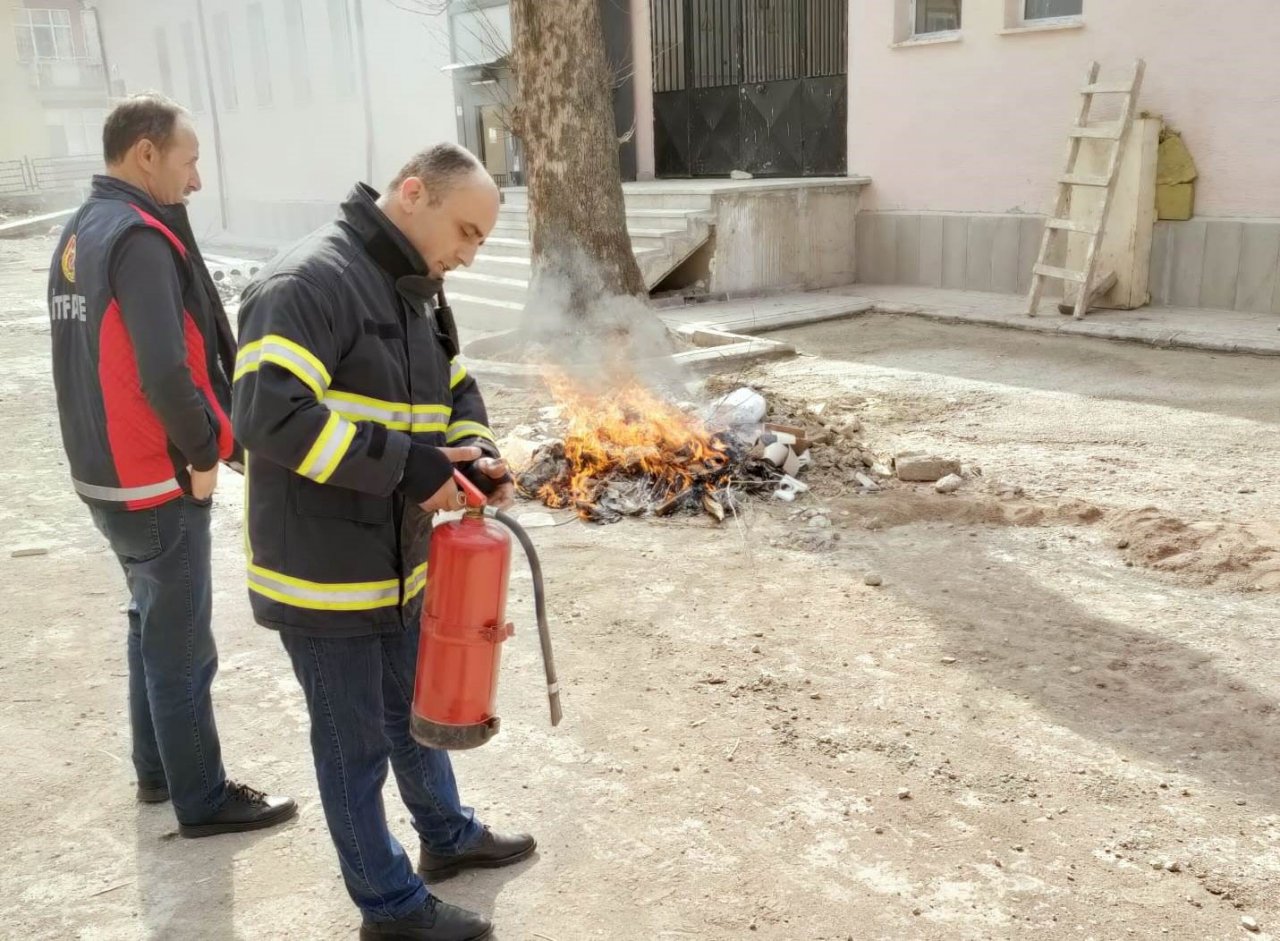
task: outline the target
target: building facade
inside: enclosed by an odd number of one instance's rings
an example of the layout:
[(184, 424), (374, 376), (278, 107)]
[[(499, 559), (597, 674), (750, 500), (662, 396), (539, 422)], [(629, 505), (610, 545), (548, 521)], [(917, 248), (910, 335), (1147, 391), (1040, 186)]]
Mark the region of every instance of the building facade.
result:
[(0, 8), (0, 112), (4, 118), (4, 133), (0, 135), (0, 200), (19, 206), (57, 205), (78, 199), (101, 146), (101, 125), (109, 102), (108, 78), (103, 58), (96, 11), (77, 0), (26, 0), (26, 4)]
[(356, 180), (382, 189), (411, 154), (432, 142), (456, 139), (452, 82), (444, 68), (450, 60), (448, 21), (429, 4), (392, 3), (387, 0), (173, 0), (99, 0), (106, 53), (123, 94), (157, 89), (184, 104), (193, 114), (201, 139), (201, 166), (206, 190), (190, 204), (199, 235), (219, 234), (234, 244), (274, 246), (297, 237), (333, 217), (339, 202)]
[[(1065, 158), (1068, 127), (1074, 123), (1086, 69), (1093, 59), (1101, 64), (1103, 78), (1124, 79), (1138, 57), (1146, 61), (1146, 77), (1137, 106), (1180, 133), (1198, 168), (1193, 219), (1156, 223), (1150, 291), (1155, 303), (1280, 313), (1280, 175), (1275, 168), (1280, 145), (1280, 106), (1274, 50), (1280, 47), (1280, 16), (1271, 0), (1237, 0), (1229, 4), (1169, 0), (855, 0), (850, 5), (849, 167), (872, 178), (859, 219), (859, 280), (1009, 291), (1023, 289)], [(940, 267), (937, 255), (942, 250), (965, 263)]]

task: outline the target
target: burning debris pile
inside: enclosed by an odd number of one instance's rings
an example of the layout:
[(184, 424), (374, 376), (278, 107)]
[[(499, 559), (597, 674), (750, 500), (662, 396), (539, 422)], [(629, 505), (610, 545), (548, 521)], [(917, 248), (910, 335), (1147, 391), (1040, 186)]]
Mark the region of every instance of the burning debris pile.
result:
[(631, 516), (705, 512), (720, 521), (737, 511), (739, 496), (771, 493), (789, 501), (808, 488), (795, 477), (810, 460), (802, 430), (764, 424), (766, 406), (763, 398), (749, 389), (737, 390), (702, 412), (667, 401), (636, 380), (596, 394), (577, 386), (563, 374), (548, 380), (566, 428), (562, 439), (542, 443), (516, 481), (520, 491), (552, 508), (574, 508), (583, 520), (605, 523)]

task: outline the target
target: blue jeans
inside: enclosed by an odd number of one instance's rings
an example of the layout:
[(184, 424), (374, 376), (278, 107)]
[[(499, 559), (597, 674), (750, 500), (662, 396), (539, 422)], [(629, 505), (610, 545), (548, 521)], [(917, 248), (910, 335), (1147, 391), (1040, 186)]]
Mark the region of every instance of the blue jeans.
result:
[(183, 497), (151, 509), (134, 511), (90, 506), (94, 522), (107, 539), (123, 567), (130, 595), (128, 640), (129, 704), (133, 762), (139, 785), (153, 787), (167, 784), (179, 823), (196, 824), (216, 813), (225, 798), (226, 781), (211, 700), (211, 686), (217, 670), (217, 653), (211, 630), (211, 568), (210, 503)]
[(411, 860), (388, 828), (382, 793), (389, 764), (423, 845), (432, 852), (450, 855), (468, 850), (479, 840), (483, 832), (472, 809), (462, 806), (448, 753), (418, 745), (409, 732), (419, 633), (415, 628), (398, 633), (348, 638), (329, 638), (282, 633), (281, 638), (306, 697), (311, 723), (311, 743), (322, 805), (349, 895), (369, 921), (388, 921), (403, 917), (424, 905), (428, 893)]

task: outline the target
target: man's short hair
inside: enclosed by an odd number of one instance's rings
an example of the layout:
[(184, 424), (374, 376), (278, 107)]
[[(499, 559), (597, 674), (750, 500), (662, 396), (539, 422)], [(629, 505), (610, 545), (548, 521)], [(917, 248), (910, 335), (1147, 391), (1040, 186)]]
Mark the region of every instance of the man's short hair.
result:
[(438, 203), (446, 191), (470, 175), (484, 170), (483, 166), (471, 152), (454, 143), (440, 143), (423, 150), (411, 158), (400, 170), (390, 184), (389, 190), (394, 191), (408, 178), (417, 177), (429, 192), (431, 204)]
[(109, 165), (118, 163), (139, 140), (147, 139), (162, 151), (170, 145), (179, 117), (187, 114), (185, 109), (170, 99), (157, 93), (144, 93), (127, 98), (116, 105), (106, 118), (103, 129), (103, 150), (105, 162)]

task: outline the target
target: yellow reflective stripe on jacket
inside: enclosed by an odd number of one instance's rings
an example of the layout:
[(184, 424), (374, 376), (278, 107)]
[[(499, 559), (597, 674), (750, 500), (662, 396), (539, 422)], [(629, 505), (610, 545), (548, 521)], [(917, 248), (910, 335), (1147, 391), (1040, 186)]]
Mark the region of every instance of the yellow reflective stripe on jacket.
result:
[(455, 359), (451, 363), (450, 367), (451, 371), (450, 386), (451, 389), (455, 388), (467, 376), (467, 372), (464, 366)]
[(336, 413), (332, 412), (310, 450), (297, 469), (297, 473), (320, 483), (326, 482), (347, 452), (356, 432), (356, 426)]
[(258, 369), (265, 363), (272, 363), (287, 370), (311, 389), (318, 399), (323, 397), (331, 381), (331, 377), (324, 366), (313, 354), (298, 343), (278, 335), (269, 335), (259, 340), (247, 344), (238, 351), (233, 382)]
[(445, 432), (452, 412), (450, 406), (431, 404), (413, 404), (387, 401), (340, 390), (329, 390), (325, 395), (324, 404), (338, 414), (351, 421), (372, 421), (394, 430), (417, 432)]
[(447, 442), (451, 444), (468, 437), (479, 437), (492, 441), (496, 440), (490, 429), (481, 423), (473, 421), (459, 421), (449, 425), (446, 434)]
[(370, 582), (338, 583), (313, 582), (271, 571), (251, 562), (248, 566), (248, 582), (250, 590), (284, 604), (302, 608), (337, 611), (370, 610), (398, 605), (401, 597), (401, 583), (399, 579)]
[(424, 562), (416, 567), (404, 583), (404, 597), (406, 603), (425, 589), (427, 581), (427, 573), (428, 563)]

